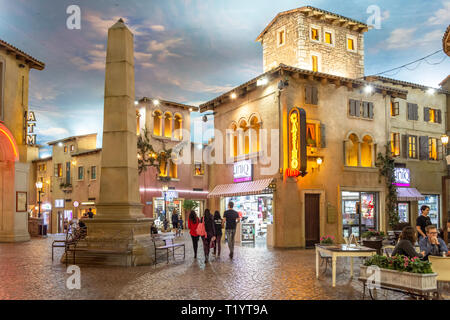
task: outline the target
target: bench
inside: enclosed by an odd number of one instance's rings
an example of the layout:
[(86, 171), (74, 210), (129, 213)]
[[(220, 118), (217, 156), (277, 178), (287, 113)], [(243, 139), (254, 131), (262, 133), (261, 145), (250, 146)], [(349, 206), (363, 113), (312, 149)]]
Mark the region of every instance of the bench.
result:
[[(154, 264), (156, 265), (157, 263), (157, 252), (160, 251), (166, 251), (167, 263), (169, 263), (169, 252), (171, 248), (172, 250), (172, 254), (175, 261), (175, 249), (181, 247), (183, 247), (183, 259), (185, 259), (185, 244), (183, 243), (176, 243), (174, 242), (175, 238), (175, 234), (171, 233), (167, 233), (165, 234), (161, 234), (153, 235), (152, 238), (155, 248), (155, 260)], [(158, 245), (157, 242), (164, 242), (164, 245)]]
[(65, 235), (65, 239), (63, 240), (54, 240), (52, 243), (52, 262), (54, 259), (54, 248), (66, 248), (67, 245), (76, 242), (81, 239), (84, 239), (86, 235), (86, 229), (84, 228), (80, 228), (77, 224), (73, 224), (66, 229)]
[(134, 265), (133, 254), (134, 233), (132, 229), (131, 233), (126, 233), (125, 236), (121, 230), (112, 237), (102, 237), (91, 239), (87, 239), (83, 242), (82, 246), (79, 246), (79, 238), (75, 241), (66, 244), (66, 267), (68, 263), (68, 254), (72, 252), (73, 264), (77, 263), (76, 262), (76, 252), (85, 252), (91, 254), (112, 254), (123, 255), (127, 259), (126, 262), (128, 262), (128, 256), (131, 256), (131, 264)]

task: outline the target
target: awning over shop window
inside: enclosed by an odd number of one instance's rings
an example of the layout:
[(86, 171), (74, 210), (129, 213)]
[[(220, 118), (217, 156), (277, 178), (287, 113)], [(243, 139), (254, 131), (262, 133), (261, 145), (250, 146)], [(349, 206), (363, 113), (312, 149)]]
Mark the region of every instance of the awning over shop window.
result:
[(424, 200), (424, 196), (415, 188), (397, 188), (397, 197), (399, 201), (413, 201)]
[(252, 181), (248, 182), (238, 183), (223, 185), (218, 185), (208, 194), (208, 198), (215, 197), (227, 197), (245, 195), (251, 195), (264, 193), (268, 193), (272, 192), (269, 187), (273, 179), (272, 178), (266, 179)]

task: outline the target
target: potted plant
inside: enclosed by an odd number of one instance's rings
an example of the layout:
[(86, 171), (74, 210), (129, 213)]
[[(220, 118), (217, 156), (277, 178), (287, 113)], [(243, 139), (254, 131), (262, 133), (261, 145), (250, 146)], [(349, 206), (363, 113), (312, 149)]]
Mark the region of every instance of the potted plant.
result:
[(334, 243), (335, 238), (333, 236), (327, 235), (326, 236), (322, 236), (320, 239), (320, 244), (323, 245), (333, 245)]
[(373, 266), (380, 268), (379, 278), (380, 284), (389, 286), (390, 285), (397, 287), (424, 290), (432, 290), (437, 288), (437, 284), (436, 280), (437, 274), (432, 271), (430, 262), (421, 260), (417, 257), (411, 258), (401, 255), (397, 255), (392, 257), (388, 257), (379, 255), (374, 255), (366, 260), (363, 265), (360, 266), (360, 279), (367, 280), (372, 277), (372, 272), (367, 272), (368, 267)]
[(362, 233), (362, 238), (365, 239), (374, 241), (377, 240), (381, 240), (385, 237), (385, 233), (382, 231), (377, 231), (373, 229), (369, 229), (368, 231)]

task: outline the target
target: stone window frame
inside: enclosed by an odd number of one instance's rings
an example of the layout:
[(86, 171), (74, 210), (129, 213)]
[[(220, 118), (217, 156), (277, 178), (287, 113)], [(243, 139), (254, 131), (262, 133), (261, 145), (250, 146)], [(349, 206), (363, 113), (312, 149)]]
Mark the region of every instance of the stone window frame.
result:
[[(90, 181), (94, 181), (97, 180), (97, 166), (91, 166), (90, 169), (89, 175)], [(94, 172), (93, 168), (95, 168), (95, 178), (93, 178), (93, 170)]]
[[(352, 34), (347, 34), (346, 37), (346, 41), (345, 46), (347, 51), (350, 52), (357, 53), (358, 51), (358, 41), (357, 36), (351, 35)], [(353, 41), (354, 46), (354, 50), (349, 49), (348, 46), (348, 39), (352, 39)]]
[[(376, 163), (377, 143), (374, 137), (374, 135), (368, 132), (364, 132), (363, 134), (359, 134), (354, 131), (349, 131), (345, 136), (343, 143), (343, 152), (344, 168), (361, 168), (365, 169), (370, 168), (376, 168)], [(351, 134), (355, 136), (357, 140), (354, 142), (357, 143), (357, 165), (355, 166), (349, 165), (347, 161), (347, 153), (346, 151), (347, 147), (347, 143), (352, 140), (350, 138)], [(371, 152), (371, 166), (362, 166), (362, 145), (368, 142), (364, 142), (364, 140), (367, 137), (369, 137), (371, 141), (369, 144)]]
[[(322, 28), (320, 26), (311, 24), (309, 27), (309, 38), (311, 42), (317, 43), (321, 43), (322, 38), (321, 35), (321, 30)], [(317, 34), (318, 34), (319, 39), (317, 40), (313, 39), (312, 36), (312, 30), (313, 28), (318, 30)]]
[(317, 56), (317, 72), (322, 72), (322, 56), (320, 52), (314, 51), (310, 51), (310, 70), (313, 71), (312, 55), (313, 56)]
[[(335, 43), (336, 39), (335, 34), (335, 30), (330, 28), (324, 27), (323, 30), (323, 43), (328, 46), (333, 47), (335, 47)], [(325, 38), (325, 33), (330, 33), (331, 35), (331, 39), (332, 43), (330, 44), (325, 41), (326, 37)]]
[[(276, 32), (276, 40), (277, 48), (284, 46), (286, 43), (286, 38), (287, 40), (286, 33), (286, 27), (284, 26), (279, 28), (278, 28)], [(283, 43), (280, 44), (280, 33), (283, 32), (284, 36), (284, 40)]]

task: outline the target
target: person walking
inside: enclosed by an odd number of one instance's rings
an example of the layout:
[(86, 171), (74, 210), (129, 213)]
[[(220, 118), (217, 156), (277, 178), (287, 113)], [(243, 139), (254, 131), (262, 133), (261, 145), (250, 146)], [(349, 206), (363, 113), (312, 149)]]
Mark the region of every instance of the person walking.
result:
[(209, 254), (210, 250), (211, 242), (216, 240), (215, 233), (215, 229), (214, 218), (211, 213), (209, 209), (205, 209), (204, 215), (203, 219), (206, 233), (206, 236), (202, 236), (203, 244), (205, 259), (205, 263), (208, 263), (209, 259)]
[(172, 215), (172, 226), (174, 230), (175, 228), (175, 232), (178, 228), (178, 223), (179, 217), (176, 209), (174, 209)]
[(193, 212), (193, 209), (190, 213), (188, 221), (188, 227), (190, 230), (190, 234), (192, 239), (194, 254), (194, 259), (198, 258), (197, 257), (197, 253), (199, 236), (197, 233), (197, 229), (199, 222), (199, 220), (194, 210)]
[(221, 251), (221, 244), (222, 232), (223, 222), (222, 224), (223, 219), (222, 219), (220, 214), (219, 211), (216, 210), (214, 214), (215, 235), (216, 237), (214, 249), (214, 254), (215, 256), (217, 252), (217, 256), (220, 257)]
[(225, 211), (223, 216), (224, 218), (224, 222), (226, 222), (226, 227), (225, 229), (227, 240), (228, 245), (230, 253), (229, 255), (230, 259), (233, 259), (234, 251), (234, 246), (236, 230), (236, 226), (240, 219), (239, 214), (233, 209), (234, 205), (234, 204), (231, 200), (228, 205), (228, 210)]

